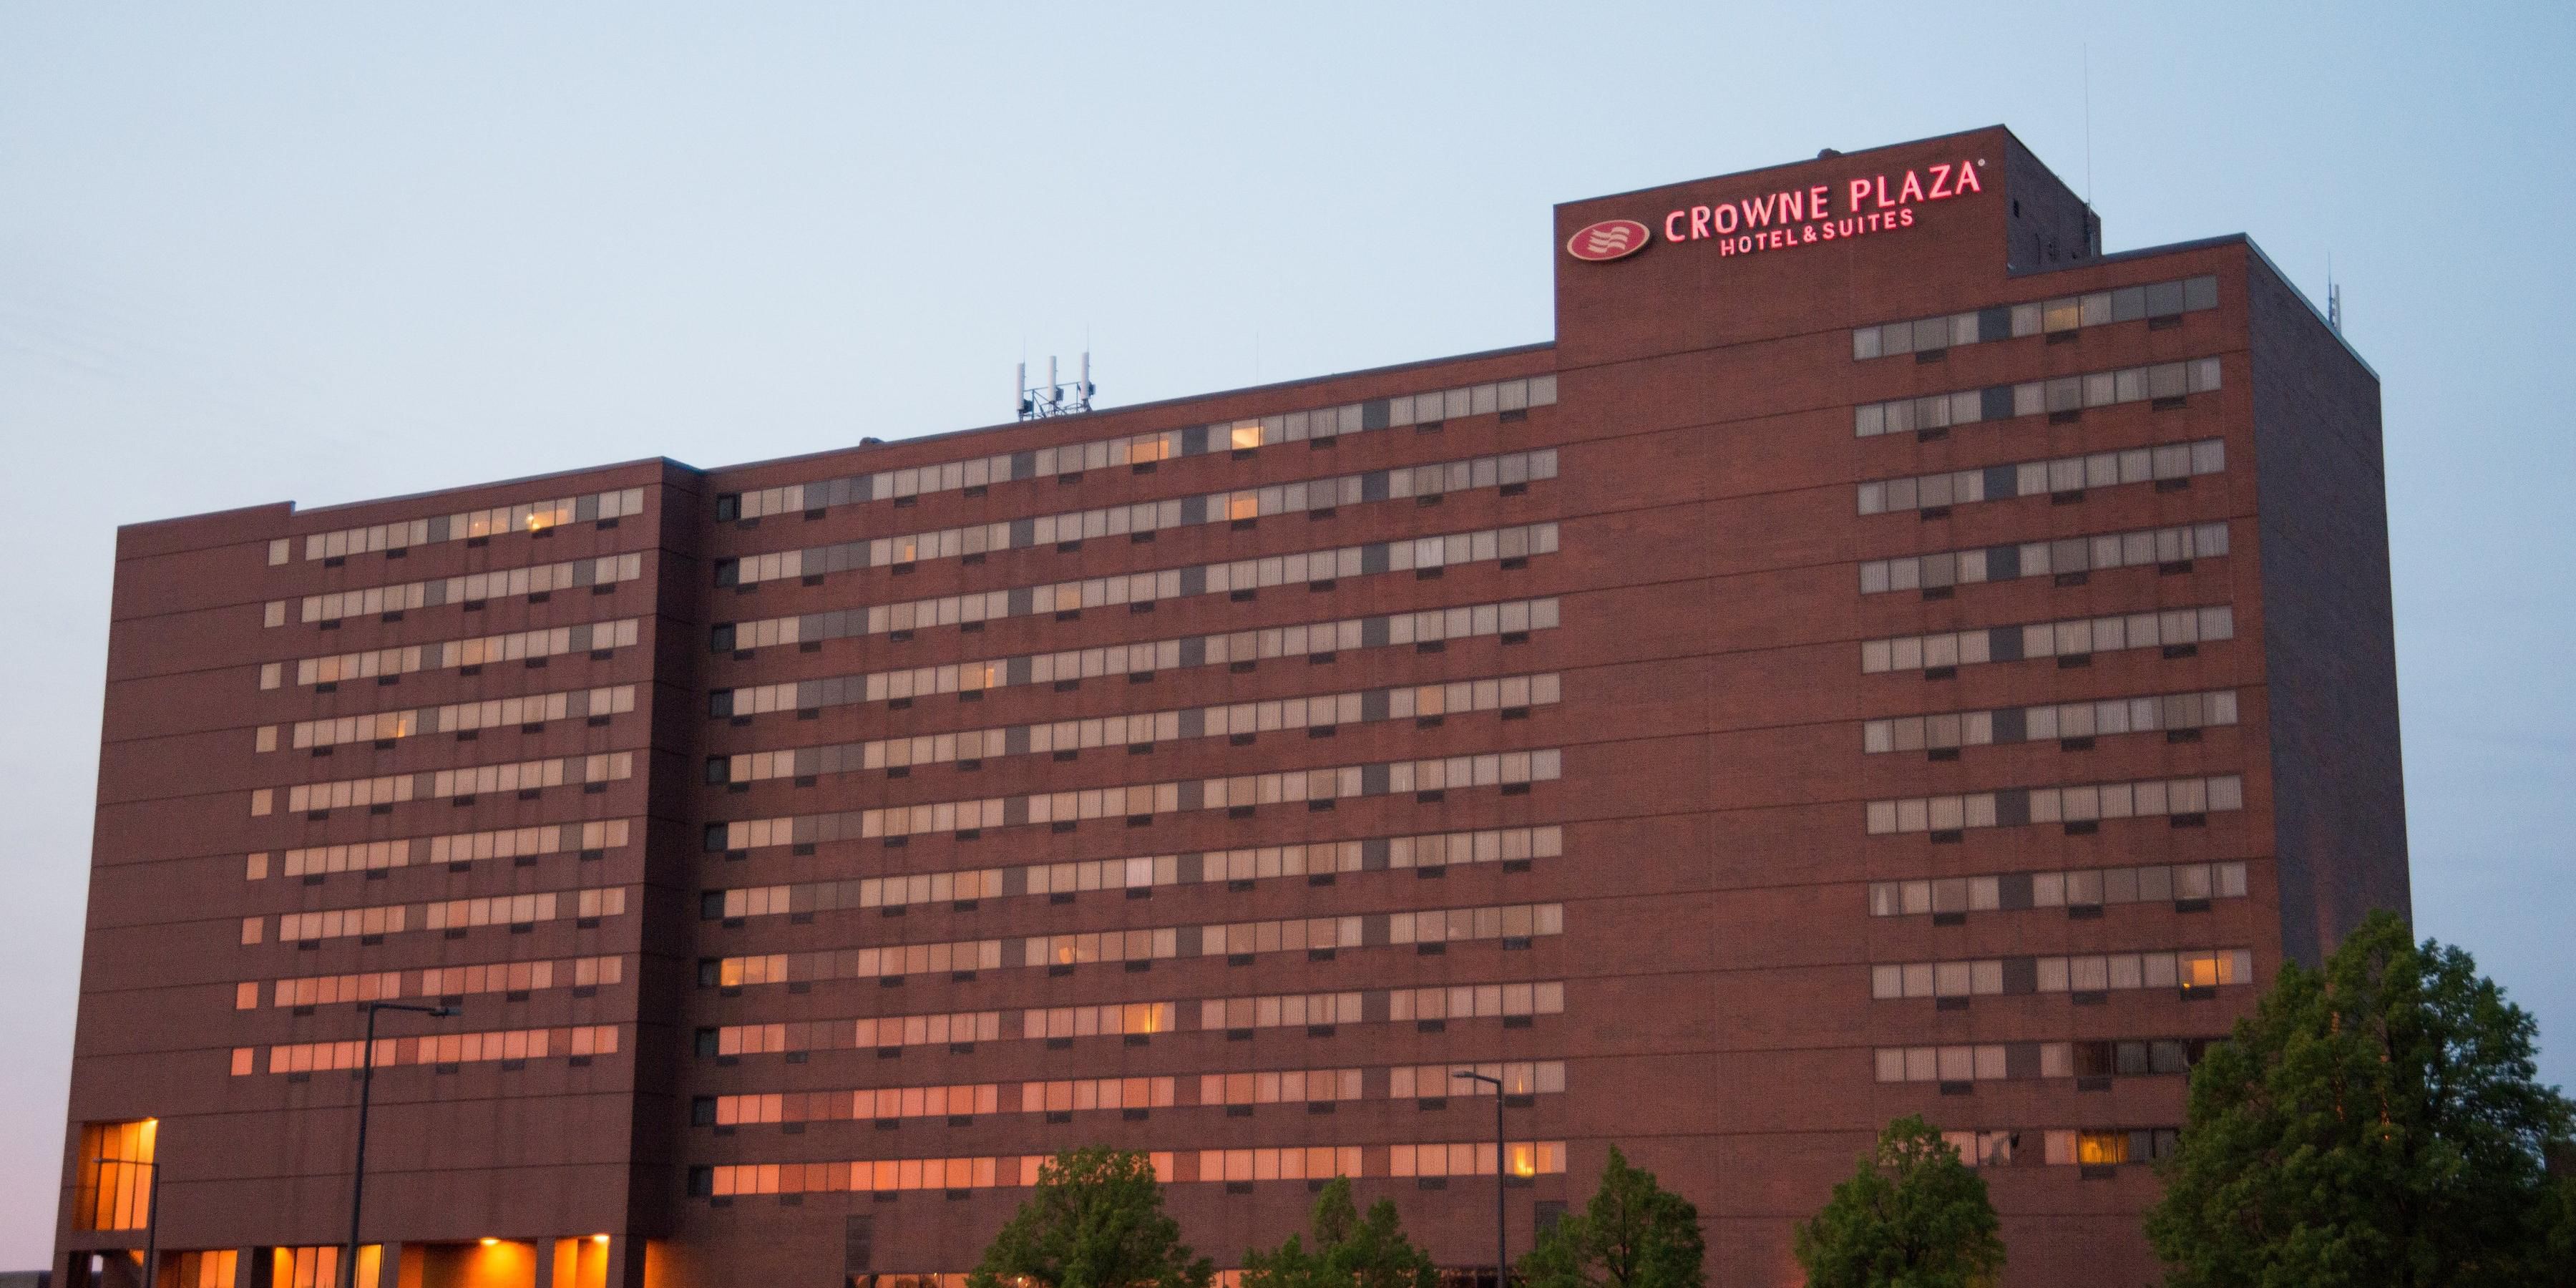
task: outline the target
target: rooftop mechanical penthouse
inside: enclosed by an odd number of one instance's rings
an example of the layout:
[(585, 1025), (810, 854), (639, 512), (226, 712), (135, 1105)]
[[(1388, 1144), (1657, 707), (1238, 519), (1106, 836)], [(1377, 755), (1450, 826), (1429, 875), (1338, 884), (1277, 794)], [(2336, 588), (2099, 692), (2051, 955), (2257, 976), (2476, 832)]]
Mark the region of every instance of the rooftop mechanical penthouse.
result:
[[(2020, 1285), (2153, 1273), (2137, 1220), (2183, 1115), (2184, 1072), (2287, 959), (2313, 960), (2372, 907), (2408, 907), (2377, 380), (2244, 236), (2104, 255), (2095, 215), (2002, 128), (1558, 206), (1555, 339), (1508, 350), (705, 471), (663, 459), (322, 509), (276, 504), (122, 529), (57, 1269), (72, 1283), (134, 1284), (151, 1225), (166, 1288), (307, 1288), (343, 1271), (363, 1065), (374, 1065), (358, 1282), (385, 1288), (904, 1284), (967, 1271), (1053, 1150), (1094, 1142), (1151, 1151), (1188, 1237), (1224, 1265), (1298, 1227), (1323, 1177), (1394, 1199), (1443, 1264), (1489, 1275), (1498, 1162), (1515, 1250), (1588, 1190), (1612, 1143), (1699, 1205), (1718, 1286), (1795, 1284), (1789, 1237), (1889, 1118), (1924, 1113), (1986, 1171)], [(1500, 1078), (1510, 1143), (1495, 1158), (1490, 1102), (1461, 1069)]]

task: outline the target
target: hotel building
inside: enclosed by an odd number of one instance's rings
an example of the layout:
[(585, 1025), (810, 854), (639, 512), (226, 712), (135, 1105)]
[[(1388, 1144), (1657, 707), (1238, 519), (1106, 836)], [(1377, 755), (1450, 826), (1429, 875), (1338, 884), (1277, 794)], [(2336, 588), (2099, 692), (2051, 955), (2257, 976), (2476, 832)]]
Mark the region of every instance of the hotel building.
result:
[[(1442, 1264), (1489, 1274), (1499, 1169), (1514, 1250), (1588, 1191), (1613, 1143), (1699, 1207), (1713, 1286), (1796, 1284), (1789, 1237), (1892, 1117), (1928, 1116), (1987, 1176), (2020, 1285), (2154, 1273), (2138, 1222), (2183, 1115), (2185, 1071), (2287, 960), (2313, 961), (2372, 907), (2408, 908), (2377, 378), (2243, 235), (2106, 255), (2095, 215), (2006, 130), (1994, 128), (1558, 206), (1552, 342), (710, 470), (662, 459), (326, 508), (278, 504), (122, 528), (56, 1268), (71, 1283), (136, 1284), (148, 1231), (170, 1288), (315, 1288), (343, 1273), (363, 1063), (373, 1064), (358, 1282), (388, 1288), (895, 1284), (969, 1269), (1052, 1151), (1097, 1143), (1151, 1152), (1187, 1237), (1224, 1267), (1297, 1228), (1325, 1176), (1389, 1198)], [(1508, 1143), (1496, 1158), (1489, 1090), (1458, 1072), (1501, 1078)]]

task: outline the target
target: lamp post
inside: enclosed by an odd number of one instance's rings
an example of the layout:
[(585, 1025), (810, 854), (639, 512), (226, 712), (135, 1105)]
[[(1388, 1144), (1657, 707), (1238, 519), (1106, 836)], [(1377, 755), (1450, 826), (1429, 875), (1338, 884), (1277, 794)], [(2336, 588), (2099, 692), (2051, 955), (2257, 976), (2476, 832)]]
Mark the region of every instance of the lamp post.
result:
[(157, 1227), (160, 1210), (159, 1196), (161, 1172), (157, 1159), (157, 1131), (156, 1127), (155, 1161), (147, 1161), (101, 1157), (91, 1160), (98, 1165), (118, 1165), (148, 1168), (151, 1174), (147, 1206), (146, 1243), (142, 1265), (143, 1288), (157, 1288)]
[(362, 1004), (366, 1015), (365, 1038), (362, 1048), (361, 1085), (348, 1241), (344, 1249), (339, 1279), (344, 1288), (357, 1288), (355, 1264), (359, 1246), (368, 1120), (371, 1097), (374, 1038), (377, 1014), (385, 1010), (409, 1011), (436, 1017), (447, 1017), (457, 1013), (457, 1008), (377, 1001)]
[(1496, 1107), (1497, 1187), (1496, 1203), (1497, 1223), (1497, 1288), (1508, 1288), (1508, 1279), (1506, 1206), (1507, 1148), (1504, 1136), (1504, 1116), (1505, 1085), (1500, 1077), (1462, 1070), (1453, 1072), (1453, 1077), (1472, 1080), (1492, 1086)]

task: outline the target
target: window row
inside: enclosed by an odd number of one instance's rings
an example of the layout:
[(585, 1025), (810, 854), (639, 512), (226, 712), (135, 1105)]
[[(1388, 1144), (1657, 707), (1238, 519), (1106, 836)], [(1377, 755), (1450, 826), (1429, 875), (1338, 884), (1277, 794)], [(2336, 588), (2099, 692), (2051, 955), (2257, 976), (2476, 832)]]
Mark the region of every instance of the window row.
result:
[(976, 762), (1006, 756), (1065, 753), (1105, 747), (1133, 747), (1177, 740), (1262, 733), (1555, 704), (1560, 700), (1559, 676), (1548, 673), (1223, 705), (921, 735), (912, 737), (742, 753), (708, 762), (707, 781), (719, 783), (810, 777), (936, 763)]
[(2073, 415), (2089, 408), (2144, 401), (2172, 400), (2221, 388), (2220, 359), (2212, 357), (1861, 405), (1855, 407), (1855, 434), (1860, 437), (1917, 432), (1951, 426), (2042, 414)]
[(714, 583), (722, 587), (1009, 550), (1280, 514), (1334, 509), (1346, 505), (1442, 494), (1478, 487), (1518, 485), (1557, 477), (1556, 450), (1545, 449), (1195, 496), (847, 542), (716, 561)]
[(1865, 753), (1874, 754), (2160, 731), (2172, 732), (2238, 724), (2238, 696), (2233, 689), (2188, 693), (1870, 720), (1863, 725)]
[[(300, 602), (300, 622), (311, 623), (454, 604), (472, 604), (494, 598), (543, 594), (558, 590), (611, 585), (641, 577), (640, 552), (594, 558), (306, 596)], [(269, 626), (283, 625), (282, 601), (269, 605)]]
[(851, 948), (704, 959), (700, 964), (700, 985), (725, 988), (821, 980), (895, 977), (931, 973), (1267, 953), (1424, 944), (1491, 939), (1520, 940), (1563, 933), (1561, 904), (1505, 906), (1070, 933), (1027, 937)]
[(1183, 1018), (1195, 1015), (1199, 1029), (1248, 1032), (1261, 1028), (1486, 1018), (1516, 1019), (1565, 1011), (1564, 986), (1561, 980), (1349, 992), (1201, 999), (1195, 1012), (1174, 1002), (1132, 1002), (1002, 1011), (975, 1011), (724, 1026), (697, 1031), (697, 1055), (707, 1058), (842, 1049), (892, 1051), (921, 1046), (959, 1046), (988, 1041), (1146, 1035), (1181, 1031)]
[(2163, 482), (2224, 472), (2224, 440), (2213, 438), (2187, 443), (2177, 443), (1861, 483), (1857, 485), (1857, 511), (1860, 515), (1940, 509), (1957, 505), (2043, 494), (2060, 495), (2142, 482)]
[[(692, 1167), (687, 1182), (689, 1195), (722, 1200), (751, 1195), (924, 1190), (957, 1191), (1035, 1186), (1050, 1155), (1030, 1155), (772, 1164), (727, 1164)], [(1496, 1142), (1376, 1146), (1263, 1147), (1150, 1154), (1157, 1177), (1162, 1183), (1226, 1183), (1373, 1176), (1424, 1178), (1490, 1176), (1496, 1173)], [(1557, 1175), (1565, 1169), (1565, 1144), (1560, 1141), (1502, 1143), (1502, 1158), (1514, 1176)]]
[(2178, 1147), (2179, 1130), (2170, 1128), (2055, 1130), (2044, 1132), (2045, 1161), (2050, 1165), (2093, 1167), (2151, 1163), (2171, 1157)]
[(1895, 916), (2064, 907), (2093, 907), (2114, 903), (2185, 901), (2246, 897), (2246, 865), (2242, 860), (2215, 863), (2156, 865), (1881, 882), (1869, 886), (1871, 916)]
[[(304, 539), (304, 560), (346, 557), (351, 554), (488, 537), (507, 532), (537, 532), (567, 523), (611, 520), (642, 513), (644, 489), (631, 488), (307, 535)], [(271, 542), (269, 564), (287, 563), (288, 541)]]
[(1562, 827), (1545, 826), (1132, 857), (703, 891), (701, 915), (708, 919), (797, 914), (847, 909), (1218, 882), (1250, 881), (1321, 874), (1550, 858), (1562, 855)]
[(2251, 951), (2237, 949), (2168, 951), (2074, 956), (2031, 957), (1876, 965), (1871, 968), (1872, 997), (1876, 999), (2053, 993), (2093, 993), (2150, 988), (2202, 989), (2253, 983)]
[(2228, 551), (2228, 524), (2220, 522), (2066, 538), (1863, 562), (1859, 567), (1860, 590), (1866, 594), (2011, 580), (2027, 576), (2067, 576), (2128, 566), (2187, 564), (2195, 559), (2225, 556)]
[[(597, 956), (572, 959), (510, 962), (428, 968), (415, 972), (396, 971), (274, 980), (269, 991), (273, 1008), (307, 1007), (400, 998), (456, 996), (500, 992), (526, 992), (560, 987), (583, 988), (618, 984), (623, 980), (621, 956)], [(245, 981), (237, 987), (236, 1010), (257, 1009), (262, 991), (257, 981)]]
[(1556, 403), (1556, 379), (1553, 374), (1265, 417), (1024, 451), (717, 496), (718, 520), (750, 519), (890, 498), (901, 498), (1225, 451), (1243, 451), (1282, 442), (1302, 441), (1446, 420), (1456, 416), (1523, 411)]
[(1565, 1069), (1562, 1061), (1537, 1062), (1404, 1066), (1387, 1069), (1302, 1069), (1175, 1076), (1117, 1077), (729, 1095), (704, 1098), (692, 1111), (702, 1125), (731, 1126), (822, 1121), (917, 1118), (1004, 1113), (1067, 1113), (1114, 1109), (1316, 1103), (1378, 1099), (1410, 1099), (1491, 1094), (1490, 1085), (1453, 1076), (1463, 1070), (1503, 1079), (1508, 1095), (1562, 1093)]
[(719, 653), (961, 624), (1220, 593), (1238, 593), (1283, 585), (1329, 583), (1340, 578), (1523, 558), (1557, 550), (1558, 524), (1546, 523), (1045, 584), (716, 625), (711, 628), (711, 649)]
[(1942, 668), (2050, 657), (2073, 657), (2138, 648), (2160, 647), (2171, 650), (2234, 638), (2232, 607), (2222, 605), (1888, 638), (1862, 642), (1862, 670), (1865, 674)]
[[(287, 789), (287, 811), (297, 813), (424, 800), (472, 797), (492, 792), (524, 792), (559, 786), (621, 781), (633, 776), (633, 752), (614, 752), (452, 769), (434, 770), (292, 786)], [(252, 791), (252, 816), (266, 816), (274, 806), (274, 788)]]
[(1877, 1048), (1874, 1054), (1877, 1082), (1961, 1082), (2007, 1080), (2169, 1075), (2188, 1073), (2215, 1039), (2169, 1039), (1895, 1047)]
[[(619, 1049), (619, 1031), (615, 1024), (447, 1034), (377, 1039), (371, 1063), (378, 1068), (425, 1064), (448, 1065), (477, 1062), (610, 1055)], [(267, 1073), (308, 1073), (360, 1068), (367, 1044), (362, 1040), (277, 1045), (268, 1048)], [(232, 1070), (235, 1077), (254, 1073), (256, 1048), (234, 1048)]]
[(2178, 1144), (2178, 1130), (2169, 1128), (2054, 1130), (2041, 1131), (2042, 1151), (2037, 1157), (2017, 1147), (2027, 1133), (2007, 1130), (1943, 1131), (1943, 1140), (1959, 1150), (1963, 1162), (1972, 1167), (2004, 1167), (2034, 1161), (2053, 1166), (2107, 1167), (2127, 1163), (2149, 1163), (2170, 1155)]
[[(496, 662), (528, 660), (632, 646), (638, 641), (638, 619), (629, 619), (547, 628), (431, 644), (403, 646), (298, 660), (296, 664), (296, 685), (334, 684), (346, 680), (393, 676), (431, 669), (479, 666)], [(280, 688), (284, 666), (269, 662), (261, 667), (261, 689)]]
[(1561, 777), (1563, 752), (1553, 748), (1216, 778), (1187, 780), (707, 824), (702, 843), (707, 852), (734, 851), (784, 844), (807, 845), (848, 840), (1122, 818), (1135, 822), (1161, 814), (1303, 802), (1312, 806), (1345, 798), (1498, 786), (1508, 790)]
[[(301, 749), (371, 741), (387, 741), (431, 734), (544, 723), (548, 721), (630, 713), (634, 709), (635, 686), (620, 686), (524, 695), (446, 705), (296, 722), (291, 728), (291, 747)], [(275, 725), (261, 728), (256, 742), (261, 752), (275, 749), (277, 741)]]
[[(353, 871), (374, 871), (407, 866), (463, 863), (568, 852), (596, 855), (627, 845), (632, 820), (617, 819), (577, 823), (549, 824), (501, 830), (289, 849), (280, 854), (280, 875), (294, 877)], [(270, 853), (249, 854), (245, 877), (252, 881), (264, 880), (269, 873)]]
[(1852, 332), (1854, 360), (1917, 353), (2042, 334), (2054, 335), (2113, 322), (2171, 318), (2218, 307), (2218, 279), (2213, 275), (2121, 288), (2016, 305), (2004, 305), (1939, 317), (1859, 327)]
[(1519, 636), (1560, 626), (1558, 599), (1550, 597), (1253, 630), (789, 682), (710, 692), (710, 716), (722, 718), (879, 701), (908, 701), (916, 697), (1045, 683), (1064, 683), (1112, 675), (1136, 675), (1216, 664), (1246, 665), (1270, 658), (1305, 656), (1313, 660), (1347, 649), (1387, 647), (1494, 635)]
[(1866, 806), (1867, 830), (1871, 835), (1955, 831), (1967, 828), (2010, 827), (2053, 822), (2082, 823), (2134, 817), (2187, 816), (2243, 809), (2242, 777), (2223, 775), (2049, 788), (2013, 789), (1949, 796), (1873, 801)]
[[(626, 890), (622, 887), (591, 888), (438, 901), (417, 905), (391, 905), (277, 914), (277, 941), (302, 942), (357, 936), (378, 936), (414, 930), (462, 929), (490, 925), (525, 925), (567, 918), (586, 920), (624, 914)], [(244, 918), (241, 943), (246, 946), (262, 943), (265, 916)]]

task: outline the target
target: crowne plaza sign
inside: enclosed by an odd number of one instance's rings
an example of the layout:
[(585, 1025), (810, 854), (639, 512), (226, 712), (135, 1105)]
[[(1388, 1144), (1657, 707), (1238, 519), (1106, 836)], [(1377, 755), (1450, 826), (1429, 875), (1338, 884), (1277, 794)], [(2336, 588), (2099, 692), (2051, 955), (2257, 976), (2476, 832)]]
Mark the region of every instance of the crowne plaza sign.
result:
[[(1936, 163), (1899, 172), (1856, 176), (1844, 181), (1758, 193), (1726, 202), (1675, 208), (1661, 218), (1661, 240), (1670, 243), (1714, 242), (1720, 256), (1778, 251), (1912, 228), (1919, 207), (1982, 191), (1983, 159), (1961, 159), (1953, 163)], [(1608, 220), (1579, 231), (1568, 244), (1568, 253), (1578, 259), (1601, 261), (1623, 258), (1645, 248), (1648, 237), (1634, 220)]]

